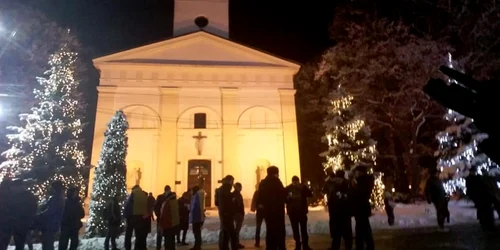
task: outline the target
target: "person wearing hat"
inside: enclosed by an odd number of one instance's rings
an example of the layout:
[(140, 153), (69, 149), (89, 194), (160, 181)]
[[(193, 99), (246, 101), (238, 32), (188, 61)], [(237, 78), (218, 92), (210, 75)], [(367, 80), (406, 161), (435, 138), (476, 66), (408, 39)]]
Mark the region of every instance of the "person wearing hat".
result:
[(41, 212), (37, 216), (38, 227), (39, 227), (41, 233), (42, 249), (45, 250), (54, 250), (54, 245), (55, 235), (59, 232), (63, 215), (65, 203), (64, 200), (64, 187), (62, 181), (58, 180), (51, 183), (50, 188), (50, 196), (46, 204), (42, 208)]

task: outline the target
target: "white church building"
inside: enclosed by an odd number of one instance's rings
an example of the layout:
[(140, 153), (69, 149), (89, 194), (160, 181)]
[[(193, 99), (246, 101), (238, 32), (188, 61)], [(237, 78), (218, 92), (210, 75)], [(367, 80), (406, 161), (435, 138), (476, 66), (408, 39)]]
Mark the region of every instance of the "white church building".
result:
[[(213, 206), (213, 193), (224, 176), (230, 174), (243, 185), (243, 196), (248, 206), (258, 182), (265, 177), (267, 166), (274, 165), (280, 169), (280, 177), (285, 185), (290, 183), (293, 175), (300, 176), (300, 169), (293, 78), (299, 69), (300, 65), (229, 40), (229, 0), (176, 0), (174, 11), (174, 37), (164, 41), (102, 57), (92, 60), (100, 73), (95, 129), (93, 141), (92, 164), (97, 166), (107, 124), (117, 110), (123, 110), (129, 123), (127, 165), (127, 185), (129, 189), (137, 183), (146, 191), (157, 195), (162, 193), (165, 185), (169, 185), (180, 195), (193, 186), (202, 184), (207, 193), (206, 202), (208, 207)], [(89, 187), (92, 188), (93, 174), (91, 170)]]

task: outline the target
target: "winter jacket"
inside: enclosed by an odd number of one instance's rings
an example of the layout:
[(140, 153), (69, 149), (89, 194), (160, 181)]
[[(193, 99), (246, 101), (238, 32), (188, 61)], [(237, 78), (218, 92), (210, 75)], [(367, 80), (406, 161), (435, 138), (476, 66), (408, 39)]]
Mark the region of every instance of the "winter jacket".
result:
[(61, 226), (61, 223), (64, 211), (65, 203), (64, 198), (62, 193), (58, 193), (49, 197), (48, 202), (42, 207), (42, 212), (37, 215), (37, 222), (39, 229), (43, 232), (54, 232), (52, 233), (58, 232)]
[(256, 190), (253, 195), (251, 203), (250, 211), (255, 212), (257, 211), (258, 207), (257, 208), (257, 203), (259, 192), (260, 191)]
[(286, 187), (287, 200), (286, 205), (288, 215), (304, 215), (308, 213), (308, 204), (307, 199), (312, 196), (311, 190), (306, 186), (302, 184), (296, 186), (292, 184)]
[(232, 194), (233, 198), (234, 206), (234, 213), (237, 215), (243, 215), (245, 214), (243, 197), (242, 198), (241, 192), (235, 190)]
[(263, 206), (264, 217), (272, 216), (285, 215), (285, 206), (286, 192), (284, 187), (281, 181), (278, 177), (268, 175), (265, 179), (262, 180), (258, 188), (259, 192), (257, 204)]
[(440, 179), (436, 176), (432, 176), (430, 177), (429, 177), (426, 183), (425, 193), (427, 200), (429, 204), (432, 203), (438, 205), (442, 204), (445, 202), (446, 198), (446, 194), (444, 188)]
[(126, 201), (124, 213), (125, 218), (129, 218), (131, 216), (145, 216), (150, 215), (149, 206), (149, 201), (147, 193), (146, 193), (140, 189), (137, 189), (133, 191), (132, 192)]
[(180, 229), (187, 230), (187, 229), (189, 226), (189, 205), (189, 200), (182, 197), (178, 199), (179, 210), (180, 224)]
[(13, 228), (20, 231), (24, 231), (28, 230), (32, 228), (35, 222), (36, 215), (37, 209), (37, 199), (31, 192), (27, 191), (22, 191), (18, 193), (11, 193), (9, 190), (8, 192), (1, 194), (0, 203), (1, 210), (0, 217), (0, 228)]
[(120, 226), (122, 218), (121, 217), (121, 209), (117, 201), (112, 201), (108, 203), (105, 210), (105, 218), (107, 221), (109, 225), (116, 226)]
[(219, 217), (224, 218), (230, 219), (231, 221), (234, 217), (235, 211), (235, 206), (233, 194), (231, 191), (232, 187), (229, 183), (225, 183), (220, 186), (217, 191), (218, 199), (218, 207)]
[(79, 198), (75, 199), (71, 197), (69, 197), (66, 199), (61, 226), (61, 230), (77, 230), (81, 228), (83, 224), (82, 225), (81, 219), (85, 218), (85, 213), (83, 207)]
[(173, 192), (171, 192), (166, 195), (162, 205), (161, 208), (161, 213), (159, 218), (158, 219), (158, 226), (162, 229), (164, 230), (176, 227), (178, 226), (180, 222), (179, 213), (179, 209), (178, 202), (176, 198), (176, 194)]
[(328, 202), (328, 208), (329, 214), (331, 218), (344, 218), (351, 217), (352, 213), (351, 208), (352, 208), (351, 203), (351, 198), (349, 193), (349, 189), (348, 182), (345, 178), (335, 177), (329, 179), (329, 183), (328, 192), (330, 193), (326, 193)]
[(163, 203), (168, 195), (167, 193), (163, 193), (163, 194), (157, 196), (156, 201), (154, 207), (154, 214), (156, 215), (158, 222), (161, 214), (161, 208), (163, 204)]
[(204, 205), (203, 207), (204, 201), (204, 192), (203, 190), (199, 190), (198, 192), (193, 195), (190, 206), (190, 210), (189, 219), (190, 223), (197, 223), (204, 222), (205, 218), (204, 211)]
[(368, 217), (372, 215), (370, 199), (374, 186), (374, 175), (365, 174), (360, 176), (356, 180), (356, 184), (353, 189), (352, 198), (354, 211), (354, 215), (363, 217), (367, 216)]

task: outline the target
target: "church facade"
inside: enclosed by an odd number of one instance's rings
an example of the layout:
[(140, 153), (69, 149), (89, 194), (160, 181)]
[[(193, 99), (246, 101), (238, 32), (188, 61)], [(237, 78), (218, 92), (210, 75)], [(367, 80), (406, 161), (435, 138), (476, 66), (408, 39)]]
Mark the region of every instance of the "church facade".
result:
[[(239, 44), (229, 40), (228, 0), (176, 0), (174, 15), (174, 37), (164, 41), (95, 59), (94, 64), (101, 74), (98, 89), (98, 99), (92, 157), (92, 164), (97, 166), (107, 124), (117, 110), (123, 110), (129, 123), (127, 165), (127, 189), (138, 183), (146, 191), (156, 195), (162, 193), (164, 185), (170, 185), (175, 192), (181, 193), (196, 185), (202, 185), (207, 193), (206, 206), (213, 206), (213, 193), (224, 176), (230, 174), (243, 185), (243, 195), (246, 205), (249, 204), (256, 186), (265, 175), (267, 166), (274, 165), (280, 169), (280, 177), (285, 185), (290, 183), (293, 175), (300, 176), (300, 170), (293, 79), (300, 65)], [(93, 170), (89, 180), (93, 182)]]

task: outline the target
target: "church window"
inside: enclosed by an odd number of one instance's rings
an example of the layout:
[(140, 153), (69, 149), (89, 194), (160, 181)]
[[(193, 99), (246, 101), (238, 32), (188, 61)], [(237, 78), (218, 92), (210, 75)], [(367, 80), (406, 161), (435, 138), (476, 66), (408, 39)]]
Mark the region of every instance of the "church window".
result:
[(195, 113), (194, 116), (194, 128), (197, 129), (205, 129), (206, 127), (206, 113)]

